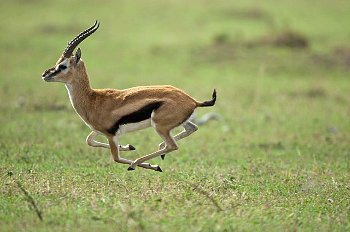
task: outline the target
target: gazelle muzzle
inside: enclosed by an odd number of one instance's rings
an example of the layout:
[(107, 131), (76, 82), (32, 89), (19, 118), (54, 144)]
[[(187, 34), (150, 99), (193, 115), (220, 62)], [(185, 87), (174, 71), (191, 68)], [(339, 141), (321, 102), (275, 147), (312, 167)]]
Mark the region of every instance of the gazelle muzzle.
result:
[(50, 81), (54, 81), (54, 79), (53, 79), (56, 74), (60, 72), (60, 70), (56, 70), (55, 68), (51, 68), (45, 71), (44, 72), (42, 75), (42, 79), (45, 81), (50, 82)]

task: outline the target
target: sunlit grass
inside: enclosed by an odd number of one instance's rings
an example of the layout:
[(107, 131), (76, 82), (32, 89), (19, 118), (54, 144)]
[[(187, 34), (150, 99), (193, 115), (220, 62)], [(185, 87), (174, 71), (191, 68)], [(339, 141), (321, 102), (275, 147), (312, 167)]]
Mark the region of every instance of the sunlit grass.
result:
[[(17, 0), (0, 2), (1, 33), (0, 40), (0, 227), (0, 231), (45, 231), (49, 230), (88, 231), (238, 231), (246, 230), (282, 231), (346, 231), (350, 229), (349, 218), (350, 193), (349, 170), (350, 161), (349, 84), (350, 57), (348, 20), (350, 4), (344, 1), (282, 1), (249, 2), (245, 1), (151, 1), (132, 2), (126, 1), (23, 1)], [(72, 109), (64, 85), (43, 83), (41, 73), (55, 63), (66, 44), (76, 33), (93, 23), (96, 18), (100, 20), (102, 28), (81, 45), (82, 55), (90, 75), (92, 86), (98, 88), (125, 88), (138, 85), (171, 84), (183, 89), (198, 100), (208, 100), (214, 87), (219, 92), (216, 107), (196, 110), (198, 116), (213, 110), (222, 116), (222, 121), (211, 121), (185, 140), (179, 142), (180, 149), (162, 160), (158, 157), (150, 162), (162, 166), (163, 173), (139, 169), (133, 172), (126, 172), (127, 166), (114, 163), (108, 150), (88, 147), (84, 142), (89, 130)], [(155, 150), (161, 140), (151, 128), (121, 137), (122, 144), (132, 143), (138, 150), (122, 153), (124, 157), (135, 158)], [(276, 44), (276, 38), (287, 31), (295, 33), (308, 41), (306, 48)], [(40, 220), (17, 183), (21, 184), (34, 199), (43, 216)]]

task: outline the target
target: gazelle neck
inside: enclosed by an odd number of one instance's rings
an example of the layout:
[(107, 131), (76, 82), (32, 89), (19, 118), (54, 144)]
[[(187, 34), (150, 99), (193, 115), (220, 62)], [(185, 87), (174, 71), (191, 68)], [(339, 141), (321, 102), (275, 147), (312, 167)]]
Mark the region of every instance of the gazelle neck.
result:
[(83, 64), (81, 64), (77, 71), (76, 75), (70, 83), (66, 83), (66, 86), (71, 103), (75, 110), (80, 114), (84, 108), (86, 108), (89, 101), (87, 99), (93, 91), (93, 90), (90, 86), (89, 79), (87, 73)]
[(66, 83), (66, 87), (71, 98), (72, 95), (74, 98), (77, 97), (83, 97), (86, 95), (87, 95), (92, 92), (92, 90), (90, 86), (88, 79), (87, 81), (83, 81), (76, 82)]

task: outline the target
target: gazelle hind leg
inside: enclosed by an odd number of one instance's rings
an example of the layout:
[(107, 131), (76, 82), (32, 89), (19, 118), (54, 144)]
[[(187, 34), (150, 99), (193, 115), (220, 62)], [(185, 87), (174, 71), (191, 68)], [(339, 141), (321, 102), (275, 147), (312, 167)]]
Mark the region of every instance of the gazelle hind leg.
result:
[[(118, 141), (116, 136), (113, 137), (109, 137), (108, 139), (112, 156), (113, 156), (113, 160), (116, 162), (124, 164), (128, 164), (131, 165), (133, 161), (123, 158), (122, 159), (119, 155)], [(152, 165), (148, 163), (141, 163), (137, 166), (143, 167), (141, 168), (149, 169), (157, 171), (162, 171), (158, 165)]]
[[(174, 136), (174, 140), (177, 141), (182, 139), (190, 135), (194, 132), (198, 130), (198, 129), (197, 125), (190, 121), (186, 121), (183, 125), (184, 129), (183, 131)], [(159, 144), (159, 150), (163, 149), (165, 146), (165, 142), (163, 142)], [(161, 157), (164, 161), (165, 155), (165, 154), (161, 155)]]
[[(97, 138), (98, 133), (94, 131), (93, 131), (87, 136), (86, 141), (86, 142), (89, 146), (96, 147), (101, 147), (105, 148), (110, 149), (110, 145), (106, 143), (101, 143), (103, 142), (96, 141), (96, 136)], [(119, 151), (128, 151), (135, 150), (135, 147), (129, 144), (125, 145), (118, 145)]]
[(174, 140), (171, 136), (170, 134), (170, 130), (165, 130), (163, 131), (156, 128), (156, 130), (160, 136), (164, 139), (165, 145), (162, 149), (159, 150), (142, 157), (139, 158), (132, 162), (132, 163), (128, 169), (129, 170), (133, 170), (143, 162), (156, 157), (170, 152), (178, 149), (178, 147)]
[(119, 151), (129, 151), (136, 150), (136, 149), (133, 145), (129, 144), (125, 145), (118, 145)]

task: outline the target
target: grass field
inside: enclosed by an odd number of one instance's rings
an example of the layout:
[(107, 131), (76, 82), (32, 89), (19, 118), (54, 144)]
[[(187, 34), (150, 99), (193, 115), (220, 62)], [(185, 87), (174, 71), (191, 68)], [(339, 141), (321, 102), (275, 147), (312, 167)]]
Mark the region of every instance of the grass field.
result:
[[(80, 1), (6, 0), (0, 2), (0, 159), (0, 231), (262, 231), (350, 231), (350, 225), (350, 11), (350, 2), (341, 0), (251, 1), (198, 1), (155, 0), (151, 1)], [(151, 163), (160, 165), (164, 173), (140, 169), (129, 173), (126, 166), (114, 163), (108, 150), (88, 147), (84, 142), (89, 130), (71, 108), (64, 84), (47, 84), (41, 80), (41, 73), (55, 63), (68, 41), (76, 34), (93, 23), (96, 18), (102, 23), (99, 31), (81, 45), (82, 54), (94, 88), (126, 88), (139, 85), (170, 84), (183, 89), (198, 100), (209, 100), (213, 87), (219, 92), (216, 107), (196, 110), (199, 116), (211, 111), (222, 115), (222, 121), (213, 121), (201, 127), (195, 134), (179, 143), (180, 149), (166, 157), (164, 161), (157, 157)], [(132, 159), (153, 151), (161, 141), (151, 128), (121, 137), (122, 144), (132, 143), (138, 150), (121, 154)], [(33, 199), (44, 220), (40, 220), (29, 198)]]

